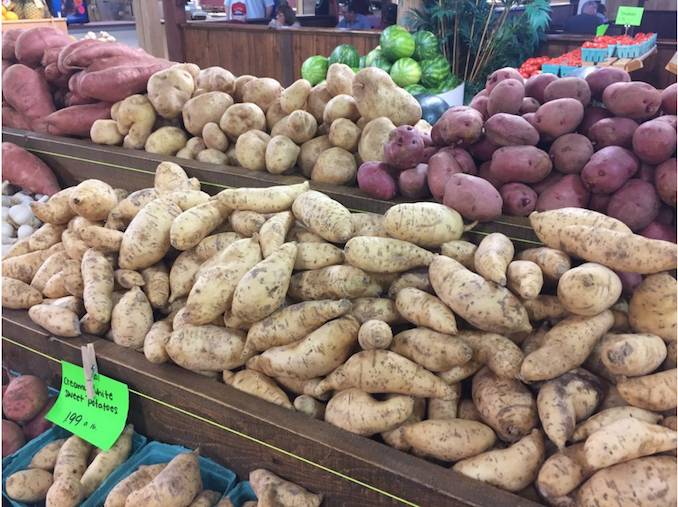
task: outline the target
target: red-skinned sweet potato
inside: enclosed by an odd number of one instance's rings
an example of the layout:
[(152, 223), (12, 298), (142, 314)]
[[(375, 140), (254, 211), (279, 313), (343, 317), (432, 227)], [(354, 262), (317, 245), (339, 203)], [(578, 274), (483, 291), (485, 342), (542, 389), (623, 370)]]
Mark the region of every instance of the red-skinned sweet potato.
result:
[(19, 129), (30, 130), (30, 125), (26, 119), (22, 115), (9, 105), (4, 105), (2, 108), (2, 124), (7, 127)]
[(359, 168), (357, 174), (357, 180), (360, 190), (373, 197), (380, 199), (389, 200), (394, 198), (397, 194), (398, 188), (391, 169), (386, 163), (380, 162), (365, 162)]
[(73, 69), (66, 67), (66, 59), (70, 58), (70, 55), (79, 50), (83, 47), (95, 44), (105, 44), (97, 39), (81, 39), (70, 44), (62, 49), (58, 56), (57, 60), (57, 64), (60, 72), (65, 73), (69, 73), (77, 69)]
[(487, 120), (484, 125), (486, 138), (498, 146), (514, 146), (527, 145), (536, 146), (540, 139), (539, 133), (528, 121), (521, 117), (513, 114), (503, 113), (497, 113)]
[(17, 422), (26, 422), (30, 421), (38, 415), (47, 401), (48, 395), (48, 391), (47, 386), (44, 381), (34, 376), (28, 375), (23, 375), (13, 380), (6, 391), (2, 401), (3, 407), (3, 412), (8, 419)]
[(661, 109), (665, 115), (677, 115), (677, 105), (678, 87), (677, 83), (672, 84), (662, 91), (661, 96), (662, 102)]
[(65, 47), (74, 41), (66, 32), (50, 27), (38, 27), (26, 31), (19, 35), (16, 41), (15, 48), (15, 55), (17, 60), (21, 63), (30, 67), (34, 67), (40, 65), (45, 51), (49, 48)]
[(46, 80), (37, 72), (22, 64), (17, 64), (10, 67), (2, 77), (3, 93), (6, 101), (26, 119), (34, 132), (47, 133), (46, 117), (56, 110)]
[(140, 54), (140, 55), (132, 57), (128, 55), (122, 56), (116, 56), (100, 59), (93, 62), (86, 68), (86, 72), (90, 73), (108, 69), (110, 68), (143, 66), (152, 65), (164, 60), (152, 56), (147, 54)]
[(171, 66), (171, 61), (157, 60), (154, 64), (138, 67), (120, 67), (110, 68), (92, 73), (86, 72), (78, 79), (76, 88), (70, 90), (82, 96), (94, 98), (106, 102), (117, 102), (146, 89), (148, 79), (154, 74)]
[(652, 239), (667, 241), (674, 243), (677, 243), (677, 235), (675, 226), (670, 226), (654, 221), (637, 233), (640, 235)]
[(619, 146), (628, 149), (632, 149), (632, 144), (633, 136), (638, 127), (638, 123), (632, 119), (619, 117), (604, 118), (595, 123), (588, 131), (588, 137), (596, 151), (609, 146)]
[(622, 116), (636, 120), (642, 120), (651, 118), (658, 112), (661, 105), (661, 94), (652, 86), (647, 83), (635, 81), (636, 82), (620, 82), (614, 83), (605, 88), (602, 98), (605, 107), (618, 116)]
[(544, 91), (544, 101), (546, 102), (562, 98), (570, 98), (580, 101), (584, 107), (588, 106), (591, 100), (591, 91), (587, 82), (581, 78), (569, 77), (565, 77), (553, 82), (546, 87)]
[(505, 183), (513, 182), (534, 183), (541, 181), (549, 174), (552, 169), (552, 163), (548, 154), (542, 150), (533, 146), (507, 146), (499, 149), (493, 154), (492, 161), (491, 172), (496, 180)]
[(545, 102), (544, 95), (544, 91), (547, 86), (560, 78), (553, 74), (539, 74), (531, 77), (525, 82), (525, 96), (535, 98), (540, 104)]
[(431, 195), (427, 182), (428, 164), (419, 164), (415, 167), (401, 172), (398, 178), (398, 184), (401, 195), (407, 198), (414, 199), (423, 199)]
[(549, 153), (555, 169), (566, 174), (579, 174), (583, 168), (590, 159), (594, 152), (592, 144), (587, 137), (580, 134), (571, 133), (560, 137), (554, 141), (550, 148)]
[(44, 69), (46, 81), (53, 86), (58, 88), (62, 88), (67, 87), (71, 76), (67, 74), (62, 74), (55, 63), (51, 63)]
[(2, 421), (2, 457), (4, 458), (12, 454), (25, 445), (26, 441), (21, 429), (17, 424), (4, 418)]
[(430, 158), (428, 165), (427, 172), (427, 181), (429, 189), (434, 198), (439, 202), (443, 202), (443, 198), (446, 185), (452, 175), (463, 172), (456, 158), (449, 152), (443, 149)]
[(46, 120), (48, 124), (48, 131), (57, 135), (69, 135), (83, 137), (88, 137), (94, 122), (100, 119), (109, 119), (112, 104), (103, 102), (92, 104), (78, 105), (67, 107), (49, 115)]
[(117, 42), (107, 42), (96, 44), (84, 44), (77, 47), (59, 59), (59, 67), (62, 72), (70, 70), (86, 69), (93, 63), (98, 60), (118, 56), (126, 56), (133, 57), (147, 54), (143, 49), (136, 47), (131, 47), (126, 44)]
[(576, 174), (570, 174), (565, 176), (554, 185), (550, 187), (540, 194), (536, 206), (536, 211), (544, 211), (569, 207), (575, 207), (584, 208), (587, 206), (590, 194), (581, 180), (580, 176)]
[(655, 219), (659, 211), (660, 205), (660, 200), (659, 195), (654, 185), (645, 181), (638, 179), (630, 179), (611, 196), (606, 212), (609, 216), (617, 219), (625, 223), (632, 231), (636, 232), (644, 228)]
[(671, 158), (658, 165), (655, 172), (655, 184), (663, 202), (675, 208), (677, 200), (677, 158)]
[(503, 214), (508, 215), (525, 217), (535, 210), (538, 197), (535, 191), (527, 185), (520, 183), (509, 183), (501, 187), (500, 192), (503, 202)]
[(617, 190), (639, 170), (640, 166), (640, 161), (633, 152), (617, 146), (611, 146), (602, 149), (594, 154), (583, 169), (581, 175), (582, 179), (589, 190), (594, 193), (610, 194)]
[(16, 145), (8, 142), (2, 142), (3, 178), (10, 181), (14, 185), (27, 189), (33, 192), (51, 196), (61, 190), (53, 173), (39, 158)]
[(19, 28), (15, 28), (10, 30), (4, 31), (2, 34), (2, 60), (6, 61), (15, 62), (17, 61), (15, 51), (16, 39), (26, 30)]
[(488, 182), (478, 177), (461, 173), (452, 175), (445, 188), (444, 204), (456, 210), (467, 220), (489, 221), (494, 220), (501, 216), (502, 208), (502, 199), (499, 191)]
[(57, 399), (56, 397), (51, 397), (47, 402), (41, 411), (29, 422), (23, 426), (23, 431), (26, 441), (30, 441), (48, 430), (53, 426), (52, 422), (45, 419), (45, 416), (54, 405)]
[(594, 67), (595, 71), (587, 75), (585, 79), (589, 86), (591, 91), (592, 97), (599, 102), (602, 101), (603, 91), (611, 84), (619, 82), (631, 82), (631, 78), (629, 73), (622, 69), (614, 67)]
[(650, 164), (658, 164), (670, 158), (674, 153), (676, 149), (676, 132), (667, 122), (653, 121), (648, 121), (639, 126), (634, 133), (632, 141), (634, 153), (644, 162)]
[(54, 47), (52, 48), (48, 48), (44, 51), (43, 56), (41, 62), (40, 61), (41, 66), (46, 67), (52, 63), (57, 64), (59, 54), (63, 51), (64, 47)]
[(605, 118), (609, 118), (615, 116), (605, 108), (593, 106), (587, 106), (584, 111), (584, 117), (576, 131), (581, 134), (587, 136), (592, 125)]

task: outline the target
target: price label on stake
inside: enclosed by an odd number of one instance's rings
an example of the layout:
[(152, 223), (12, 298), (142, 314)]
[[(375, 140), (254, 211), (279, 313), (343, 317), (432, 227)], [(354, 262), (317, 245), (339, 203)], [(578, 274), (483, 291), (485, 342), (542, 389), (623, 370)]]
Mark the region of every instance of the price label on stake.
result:
[(127, 385), (99, 374), (94, 374), (94, 395), (93, 399), (88, 399), (85, 381), (85, 373), (83, 368), (62, 360), (62, 382), (61, 391), (56, 403), (46, 416), (48, 420), (80, 437), (105, 451), (109, 449), (121, 434), (125, 426), (129, 409), (129, 391)]
[(632, 26), (640, 26), (644, 11), (644, 8), (640, 7), (632, 7), (622, 6), (618, 8), (615, 24), (619, 25)]

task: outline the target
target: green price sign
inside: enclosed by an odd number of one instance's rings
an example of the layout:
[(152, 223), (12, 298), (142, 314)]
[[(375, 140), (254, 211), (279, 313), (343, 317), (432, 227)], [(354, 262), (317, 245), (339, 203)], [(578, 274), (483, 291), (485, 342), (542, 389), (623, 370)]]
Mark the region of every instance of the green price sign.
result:
[(87, 397), (84, 368), (62, 361), (62, 382), (61, 391), (56, 403), (46, 416), (48, 420), (80, 437), (105, 451), (109, 450), (121, 434), (125, 426), (129, 409), (129, 393), (127, 385), (99, 374), (94, 374), (94, 396), (91, 400)]
[(644, 8), (640, 7), (632, 7), (620, 6), (617, 12), (617, 16), (615, 22), (618, 25), (639, 26), (641, 22), (643, 16)]
[(606, 32), (609, 27), (609, 25), (605, 24), (606, 25), (601, 25), (596, 28), (596, 36), (601, 36), (605, 35)]

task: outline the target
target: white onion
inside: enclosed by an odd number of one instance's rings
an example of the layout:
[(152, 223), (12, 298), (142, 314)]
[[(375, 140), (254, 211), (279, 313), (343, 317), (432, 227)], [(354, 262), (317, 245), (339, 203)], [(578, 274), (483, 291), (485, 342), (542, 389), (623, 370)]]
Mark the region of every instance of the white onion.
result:
[(2, 238), (2, 242), (3, 246), (5, 244), (11, 245), (15, 244), (18, 240), (18, 238), (8, 237), (3, 236)]
[(34, 231), (35, 230), (33, 226), (28, 224), (23, 224), (25, 225), (21, 225), (17, 231), (17, 238), (20, 240), (30, 236)]
[(38, 202), (44, 203), (48, 201), (49, 200), (49, 196), (45, 195), (38, 200)]
[(5, 237), (10, 238), (14, 236), (15, 235), (15, 231), (13, 226), (7, 222), (2, 222), (2, 230), (3, 242), (4, 244), (4, 239)]
[(15, 223), (19, 226), (26, 224), (31, 221), (34, 215), (28, 204), (19, 204), (11, 207), (9, 211), (9, 218)]
[(2, 220), (5, 221), (6, 221), (8, 216), (9, 216), (9, 210), (10, 208), (6, 206), (3, 206), (2, 209)]
[(12, 197), (13, 202), (17, 204), (22, 204), (24, 203), (28, 204), (34, 201), (34, 200), (31, 196), (21, 192), (17, 192), (19, 193), (15, 193)]
[(9, 207), (13, 205), (14, 204), (12, 196), (4, 195), (2, 197), (2, 206), (5, 207)]

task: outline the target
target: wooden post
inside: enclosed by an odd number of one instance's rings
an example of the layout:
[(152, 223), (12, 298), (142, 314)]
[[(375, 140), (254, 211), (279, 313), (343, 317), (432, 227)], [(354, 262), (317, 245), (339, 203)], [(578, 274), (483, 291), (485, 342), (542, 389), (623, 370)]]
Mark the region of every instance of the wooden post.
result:
[(158, 2), (155, 0), (133, 0), (133, 5), (137, 36), (139, 42), (139, 46), (144, 49), (147, 53), (160, 58), (167, 58), (167, 50), (164, 31), (161, 22)]
[(403, 25), (403, 19), (409, 10), (413, 8), (420, 8), (423, 2), (422, 0), (396, 0), (398, 8), (397, 15), (397, 25)]
[(163, 8), (165, 32), (167, 44), (168, 57), (171, 61), (184, 62), (185, 58), (183, 46), (183, 39), (182, 32), (179, 25), (186, 22), (186, 12), (184, 7), (185, 3), (183, 0), (162, 0), (163, 4)]

